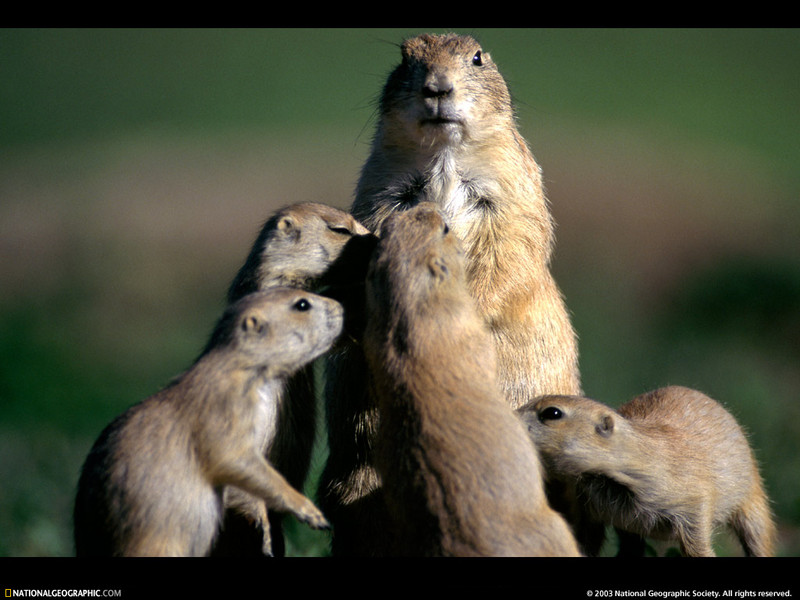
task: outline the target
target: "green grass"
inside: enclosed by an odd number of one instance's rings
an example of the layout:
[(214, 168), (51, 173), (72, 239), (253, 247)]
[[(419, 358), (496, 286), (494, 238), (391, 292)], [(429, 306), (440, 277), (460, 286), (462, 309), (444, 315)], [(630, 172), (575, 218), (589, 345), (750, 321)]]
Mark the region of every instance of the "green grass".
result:
[[(370, 139), (375, 97), (398, 55), (396, 45), (410, 30), (0, 30), (0, 385), (0, 556), (70, 555), (70, 511), (78, 469), (95, 436), (114, 415), (153, 392), (190, 363), (200, 349), (221, 306), (224, 291), (266, 214), (279, 204), (311, 198), (346, 207)], [(542, 164), (559, 226), (555, 268), (580, 336), (582, 370), (586, 392), (613, 405), (661, 384), (684, 384), (704, 390), (726, 403), (750, 432), (783, 533), (782, 554), (800, 555), (800, 434), (798, 353), (800, 265), (796, 234), (800, 219), (800, 89), (796, 75), (800, 46), (796, 30), (474, 30), (510, 80), (522, 129)], [(289, 520), (289, 548), (292, 555), (324, 555), (327, 538)], [(307, 490), (311, 494), (326, 451), (321, 444)]]

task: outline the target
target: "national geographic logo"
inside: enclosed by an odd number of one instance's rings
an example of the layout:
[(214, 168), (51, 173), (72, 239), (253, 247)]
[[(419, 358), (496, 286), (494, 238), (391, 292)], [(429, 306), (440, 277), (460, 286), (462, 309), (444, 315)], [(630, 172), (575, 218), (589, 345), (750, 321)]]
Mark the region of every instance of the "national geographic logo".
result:
[(11, 589), (5, 588), (5, 598), (119, 598), (123, 595), (121, 590), (76, 589), (58, 589), (46, 590), (24, 589)]

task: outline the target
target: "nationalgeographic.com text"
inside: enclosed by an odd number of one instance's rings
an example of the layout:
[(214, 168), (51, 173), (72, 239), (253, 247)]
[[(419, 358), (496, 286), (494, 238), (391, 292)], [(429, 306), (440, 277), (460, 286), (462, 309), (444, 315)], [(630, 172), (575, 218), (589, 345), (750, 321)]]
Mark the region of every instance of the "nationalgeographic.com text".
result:
[(77, 589), (55, 589), (47, 590), (25, 589), (5, 589), (5, 598), (120, 598), (122, 595), (122, 590)]

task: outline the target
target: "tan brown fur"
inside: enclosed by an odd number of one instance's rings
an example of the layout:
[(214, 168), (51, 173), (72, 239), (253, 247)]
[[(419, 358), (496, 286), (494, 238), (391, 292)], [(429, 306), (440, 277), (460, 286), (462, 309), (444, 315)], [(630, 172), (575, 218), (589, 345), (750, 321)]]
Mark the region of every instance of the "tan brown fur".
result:
[(467, 290), (462, 247), (433, 206), (421, 205), (388, 218), (367, 279), (368, 318), (364, 344), (372, 387), (379, 404), (380, 422), (375, 448), (377, 465), (390, 518), (388, 532), (394, 554), (432, 556), (578, 556), (577, 546), (565, 521), (546, 504), (538, 457), (521, 423), (506, 403), (496, 379), (495, 349), (487, 328)]
[(375, 242), (370, 232), (351, 215), (334, 207), (319, 203), (305, 202), (287, 206), (275, 212), (262, 227), (245, 261), (229, 287), (228, 302), (233, 302), (248, 293), (283, 286), (309, 290), (319, 293), (344, 286), (362, 284), (367, 263)]
[[(564, 301), (549, 269), (554, 239), (554, 226), (543, 190), (541, 172), (527, 144), (518, 131), (508, 86), (489, 55), (472, 37), (451, 34), (440, 36), (424, 35), (405, 41), (401, 46), (402, 62), (391, 73), (382, 92), (379, 118), (370, 155), (363, 166), (350, 212), (375, 234), (389, 215), (428, 200), (436, 204), (465, 248), (467, 285), (492, 335), (498, 358), (499, 384), (510, 406), (517, 407), (544, 393), (581, 394), (576, 337)], [(320, 499), (335, 526), (334, 553), (370, 553), (373, 542), (380, 541), (380, 517), (371, 513), (373, 504), (380, 504), (377, 478), (371, 471), (370, 446), (376, 427), (374, 407), (366, 393), (358, 387), (364, 376), (363, 358), (356, 347), (337, 356), (331, 370), (327, 405), (331, 452), (320, 487)]]
[[(387, 215), (425, 200), (435, 202), (466, 250), (468, 286), (493, 334), (498, 351), (501, 385), (512, 407), (518, 407), (541, 393), (580, 393), (575, 335), (563, 300), (549, 270), (555, 228), (545, 199), (539, 167), (517, 128), (508, 88), (491, 57), (469, 36), (422, 36), (406, 41), (402, 47), (403, 62), (390, 76), (383, 91), (381, 114), (371, 153), (364, 165), (350, 212), (376, 234)], [(482, 65), (473, 65), (473, 59), (479, 51)]]
[(275, 436), (280, 397), (276, 393), (290, 375), (328, 349), (342, 332), (342, 307), (335, 301), (303, 291), (283, 288), (248, 295), (228, 307), (216, 326), (208, 348), (189, 369), (161, 391), (126, 411), (106, 428), (95, 443), (83, 467), (74, 512), (76, 552), (79, 556), (201, 556), (209, 553), (223, 516), (223, 487), (235, 487), (263, 500), (271, 510), (291, 513), (314, 528), (327, 527), (327, 521), (310, 500), (294, 489), (265, 458)]
[[(321, 203), (303, 202), (283, 207), (272, 214), (259, 231), (246, 259), (229, 286), (227, 301), (232, 303), (249, 293), (285, 286), (316, 292), (335, 299), (345, 307), (345, 329), (350, 336), (358, 335), (363, 327), (363, 279), (376, 238), (347, 212)], [(269, 460), (295, 488), (301, 489), (307, 477), (316, 433), (316, 403), (313, 366), (309, 364), (290, 377), (284, 389), (276, 389), (275, 393), (288, 398), (286, 402), (278, 401), (281, 410), (277, 437), (271, 446)], [(236, 489), (227, 491), (225, 525), (215, 544), (214, 556), (283, 555), (284, 548), (280, 514), (267, 514), (263, 502)], [(267, 516), (272, 524), (267, 528)]]
[(753, 454), (743, 431), (732, 415), (717, 402), (696, 390), (674, 386), (646, 393), (614, 410), (598, 402), (582, 397), (546, 396), (519, 410), (540, 452), (548, 477), (575, 481), (579, 500), (585, 502), (592, 518), (614, 526), (620, 530), (655, 539), (674, 539), (679, 542), (682, 553), (689, 556), (714, 556), (711, 541), (714, 528), (720, 525), (729, 525), (738, 536), (747, 555), (769, 556), (774, 553), (775, 531), (768, 502)]

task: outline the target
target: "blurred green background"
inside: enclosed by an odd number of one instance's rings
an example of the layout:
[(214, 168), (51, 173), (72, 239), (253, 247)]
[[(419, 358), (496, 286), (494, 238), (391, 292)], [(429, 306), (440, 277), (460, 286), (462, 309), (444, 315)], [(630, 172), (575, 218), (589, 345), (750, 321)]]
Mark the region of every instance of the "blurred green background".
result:
[[(381, 29), (87, 29), (0, 29), (0, 556), (63, 556), (72, 554), (71, 507), (80, 465), (102, 427), (125, 408), (153, 393), (193, 360), (222, 308), (225, 291), (266, 216), (280, 205), (311, 199), (346, 208), (372, 135), (376, 97), (399, 55), (397, 43), (421, 30)], [(585, 393), (613, 405), (661, 385), (677, 384), (698, 388), (724, 402), (750, 433), (779, 522), (781, 555), (800, 555), (800, 34), (797, 30), (553, 29), (469, 29), (498, 62), (516, 99), (520, 127), (542, 166), (559, 232), (553, 267), (579, 331)], [(327, 538), (289, 521), (290, 555), (324, 555)], [(311, 495), (326, 452), (322, 436), (308, 490)], [(739, 554), (737, 546), (721, 535), (719, 553)]]

